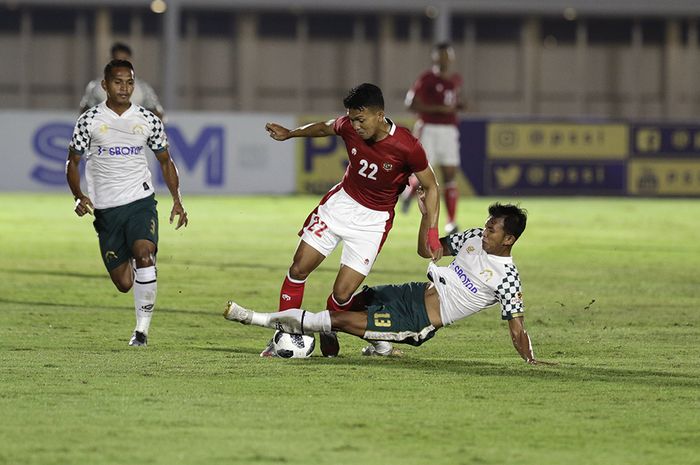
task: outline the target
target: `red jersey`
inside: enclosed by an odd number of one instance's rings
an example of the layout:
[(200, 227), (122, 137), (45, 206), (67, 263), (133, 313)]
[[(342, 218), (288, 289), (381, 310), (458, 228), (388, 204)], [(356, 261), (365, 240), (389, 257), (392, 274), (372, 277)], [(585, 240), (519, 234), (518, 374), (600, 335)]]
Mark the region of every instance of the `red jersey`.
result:
[(341, 183), (342, 188), (357, 202), (370, 209), (382, 211), (393, 211), (399, 196), (407, 184), (409, 176), (413, 173), (422, 171), (428, 167), (427, 156), (421, 144), (407, 129), (396, 126), (393, 122), (387, 119), (391, 126), (389, 133), (385, 138), (377, 142), (366, 141), (358, 135), (347, 115), (335, 120), (334, 130), (345, 142), (349, 163)]
[[(413, 99), (418, 99), (419, 102), (429, 105), (455, 105), (458, 101), (458, 97), (462, 83), (462, 79), (460, 75), (456, 73), (447, 79), (441, 77), (439, 73), (431, 69), (422, 73), (409, 92), (409, 96), (413, 94)], [(447, 124), (456, 125), (458, 121), (456, 112), (450, 113), (419, 113), (419, 117), (423, 122), (433, 124)]]

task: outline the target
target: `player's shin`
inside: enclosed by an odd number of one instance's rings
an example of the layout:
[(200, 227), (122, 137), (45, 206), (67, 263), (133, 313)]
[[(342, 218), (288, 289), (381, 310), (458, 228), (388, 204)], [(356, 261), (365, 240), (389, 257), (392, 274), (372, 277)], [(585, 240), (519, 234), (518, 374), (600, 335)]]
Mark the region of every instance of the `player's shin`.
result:
[(287, 274), (283, 283), (280, 293), (279, 310), (281, 311), (301, 307), (302, 304), (305, 286), (305, 280), (296, 280), (292, 278)]
[(456, 218), (457, 206), (459, 195), (458, 189), (456, 180), (446, 184), (444, 191), (445, 202), (447, 209), (447, 219), (449, 223), (454, 223)]
[(135, 330), (147, 335), (155, 305), (157, 291), (156, 270), (154, 265), (149, 267), (135, 269), (135, 276), (133, 288), (134, 303), (136, 318), (136, 326)]
[(254, 312), (252, 319), (251, 324), (281, 330), (288, 333), (297, 334), (309, 334), (321, 332), (327, 332), (331, 330), (331, 324), (330, 313), (326, 311), (314, 313), (299, 309), (290, 309), (282, 312), (270, 313), (262, 313)]

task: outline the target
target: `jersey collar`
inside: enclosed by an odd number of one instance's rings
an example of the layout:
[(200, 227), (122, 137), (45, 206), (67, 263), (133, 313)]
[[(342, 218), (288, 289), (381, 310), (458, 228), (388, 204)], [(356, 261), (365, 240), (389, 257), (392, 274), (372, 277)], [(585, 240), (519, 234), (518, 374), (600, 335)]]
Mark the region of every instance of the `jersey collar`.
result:
[(385, 116), (385, 120), (391, 125), (389, 132), (388, 130), (388, 135), (393, 136), (395, 132), (397, 127), (396, 125), (390, 118), (386, 117)]
[(513, 263), (513, 261), (512, 256), (500, 256), (496, 255), (486, 254), (488, 256), (489, 260), (492, 260), (500, 263), (507, 264)]
[(100, 104), (103, 108), (106, 111), (110, 113), (115, 117), (120, 118), (127, 116), (134, 110), (135, 106), (132, 102), (129, 108), (123, 113), (120, 115), (115, 112), (106, 105), (106, 100)]

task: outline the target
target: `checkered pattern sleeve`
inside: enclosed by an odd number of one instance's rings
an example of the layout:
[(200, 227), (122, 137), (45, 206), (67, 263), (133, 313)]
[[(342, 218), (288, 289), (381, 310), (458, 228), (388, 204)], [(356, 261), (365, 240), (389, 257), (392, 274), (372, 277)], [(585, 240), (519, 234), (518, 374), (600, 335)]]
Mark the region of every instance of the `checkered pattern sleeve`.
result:
[(447, 243), (449, 251), (452, 256), (456, 256), (464, 244), (467, 240), (476, 237), (482, 237), (483, 232), (483, 228), (471, 228), (473, 229), (468, 229), (460, 233), (455, 233), (447, 236)]
[(152, 112), (140, 106), (139, 110), (147, 121), (150, 131), (150, 135), (147, 140), (147, 144), (154, 153), (157, 153), (167, 149), (168, 145), (167, 136), (162, 121)]
[(513, 264), (505, 265), (506, 274), (504, 278), (496, 289), (496, 296), (502, 307), (502, 320), (508, 320), (522, 316), (524, 311), (520, 279), (517, 269)]
[(84, 155), (90, 146), (91, 136), (91, 127), (95, 117), (98, 112), (98, 107), (92, 107), (80, 116), (75, 126), (69, 147), (72, 152), (82, 155)]

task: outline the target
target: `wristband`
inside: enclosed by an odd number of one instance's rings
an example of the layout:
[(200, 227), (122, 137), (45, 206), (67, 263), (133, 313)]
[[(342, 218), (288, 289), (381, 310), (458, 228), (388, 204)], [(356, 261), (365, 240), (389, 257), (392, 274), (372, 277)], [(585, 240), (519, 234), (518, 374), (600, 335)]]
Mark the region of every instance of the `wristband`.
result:
[(429, 247), (432, 252), (436, 251), (442, 248), (442, 244), (440, 243), (438, 231), (437, 227), (433, 227), (428, 229), (427, 236), (427, 242)]

